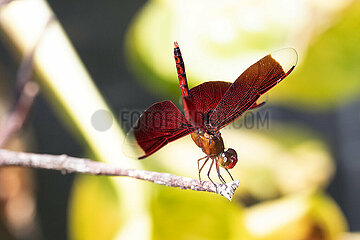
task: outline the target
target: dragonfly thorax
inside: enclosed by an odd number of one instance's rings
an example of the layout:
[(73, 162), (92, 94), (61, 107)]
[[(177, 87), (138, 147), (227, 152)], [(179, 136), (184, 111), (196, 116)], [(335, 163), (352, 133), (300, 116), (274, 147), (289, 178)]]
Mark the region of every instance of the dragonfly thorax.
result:
[(220, 133), (214, 134), (208, 133), (200, 129), (199, 129), (192, 133), (191, 132), (191, 136), (196, 145), (201, 148), (206, 155), (211, 156), (216, 156), (224, 152), (224, 145), (223, 140)]

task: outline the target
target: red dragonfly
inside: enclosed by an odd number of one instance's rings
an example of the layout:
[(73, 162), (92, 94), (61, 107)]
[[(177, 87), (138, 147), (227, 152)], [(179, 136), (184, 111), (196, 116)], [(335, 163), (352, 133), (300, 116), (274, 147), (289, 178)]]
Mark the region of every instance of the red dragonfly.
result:
[[(230, 148), (225, 151), (223, 140), (219, 130), (229, 124), (239, 117), (248, 110), (262, 106), (266, 102), (257, 102), (261, 95), (265, 93), (291, 73), (297, 62), (297, 54), (295, 50), (291, 48), (282, 49), (275, 52), (264, 57), (244, 71), (233, 83), (222, 81), (212, 81), (203, 83), (190, 89), (188, 87), (184, 64), (178, 43), (174, 42), (174, 55), (182, 97), (184, 107), (185, 117), (172, 102), (168, 100), (156, 103), (149, 107), (140, 117), (132, 130), (127, 137), (127, 141), (133, 143), (141, 149), (142, 153), (139, 159), (145, 158), (156, 152), (167, 144), (189, 134), (197, 146), (200, 147), (206, 156), (198, 160), (198, 171), (200, 183), (201, 179), (200, 174), (206, 163), (210, 160), (211, 162), (207, 175), (212, 183), (216, 186), (210, 177), (210, 172), (215, 162), (217, 174), (221, 182), (225, 184), (225, 180), (220, 173), (220, 167), (223, 167), (233, 179), (228, 169), (232, 169), (236, 164), (238, 160), (236, 151)], [(204, 160), (204, 162), (200, 168), (200, 160)]]

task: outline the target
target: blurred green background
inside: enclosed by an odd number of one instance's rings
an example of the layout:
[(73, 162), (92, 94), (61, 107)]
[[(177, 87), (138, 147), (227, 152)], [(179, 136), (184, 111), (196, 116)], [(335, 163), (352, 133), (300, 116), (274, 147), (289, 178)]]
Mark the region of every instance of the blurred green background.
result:
[[(112, 109), (124, 131), (128, 131), (136, 119), (123, 114), (130, 111), (141, 112), (155, 102), (170, 99), (181, 109), (179, 88), (173, 56), (173, 41), (178, 41), (182, 51), (190, 87), (212, 80), (234, 81), (243, 70), (268, 53), (284, 47), (294, 47), (299, 53), (299, 62), (293, 73), (265, 96), (267, 105), (250, 113), (222, 131), (226, 147), (234, 148), (238, 154), (239, 162), (231, 172), (241, 183), (232, 202), (214, 194), (181, 190), (145, 183), (148, 199), (135, 199), (145, 201), (150, 218), (149, 230), (138, 229), (144, 239), (280, 239), (303, 240), (338, 239), (360, 239), (354, 232), (360, 231), (360, 160), (360, 97), (360, 1), (282, 0), (262, 1), (169, 0), (135, 1), (59, 1), (49, 0), (49, 4), (61, 23), (99, 90)], [(126, 225), (125, 214), (136, 214), (135, 206), (123, 204), (123, 197), (107, 177), (65, 175), (41, 170), (0, 169), (0, 239), (123, 239), (117, 233)], [(86, 156), (93, 152), (80, 139), (76, 130), (66, 127), (58, 116), (65, 114), (48, 101), (52, 100), (41, 95), (35, 103), (31, 118), (23, 134), (18, 136), (9, 148), (20, 150), (24, 149), (44, 153)], [(147, 170), (160, 171), (197, 178), (196, 160), (204, 155), (188, 136), (167, 146), (157, 153), (141, 162)], [(0, 110), (2, 114), (10, 103), (18, 62), (5, 40), (0, 46)], [(27, 216), (21, 207), (32, 210)], [(87, 93), (78, 89), (80, 98)], [(266, 117), (267, 124), (258, 123)]]

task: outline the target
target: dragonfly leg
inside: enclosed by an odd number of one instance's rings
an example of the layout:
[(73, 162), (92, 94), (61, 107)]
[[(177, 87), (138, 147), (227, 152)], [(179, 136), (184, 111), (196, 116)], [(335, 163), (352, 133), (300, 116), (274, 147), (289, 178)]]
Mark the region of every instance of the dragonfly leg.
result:
[(210, 177), (210, 172), (212, 168), (214, 162), (213, 158), (212, 161), (207, 175), (210, 181), (212, 182), (216, 189), (217, 189), (217, 187), (215, 183), (214, 183)]
[[(209, 156), (204, 156), (206, 157), (199, 158), (197, 164), (198, 162), (198, 170), (200, 185), (201, 183), (201, 176), (200, 174), (203, 168), (207, 162), (209, 158)], [(199, 162), (202, 160), (205, 159), (205, 161), (200, 169), (199, 165)]]
[(231, 178), (233, 182), (234, 180), (232, 176), (227, 168), (225, 168), (225, 169)]
[(216, 162), (216, 168), (218, 176), (220, 180), (223, 184), (226, 184), (226, 182), (223, 178), (220, 173), (220, 168), (217, 160), (215, 160)]

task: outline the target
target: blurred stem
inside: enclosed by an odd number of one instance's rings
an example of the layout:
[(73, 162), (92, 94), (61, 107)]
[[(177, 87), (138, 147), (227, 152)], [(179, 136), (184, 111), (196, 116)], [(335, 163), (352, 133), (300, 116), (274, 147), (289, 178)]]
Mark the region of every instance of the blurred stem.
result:
[(39, 88), (37, 83), (32, 81), (28, 81), (30, 82), (25, 83), (20, 96), (16, 102), (14, 107), (5, 118), (4, 122), (0, 123), (0, 148), (4, 147), (8, 140), (10, 140), (13, 135), (21, 129), (26, 119), (36, 96), (37, 96)]
[(0, 0), (0, 7), (3, 5), (5, 5), (11, 2), (13, 0)]
[[(36, 73), (40, 76), (40, 80), (49, 99), (54, 105), (61, 107), (72, 124), (84, 139), (98, 160), (110, 163), (117, 163), (126, 168), (141, 168), (140, 164), (135, 161), (127, 160), (121, 150), (123, 135), (115, 120), (108, 131), (98, 131), (91, 125), (91, 119), (94, 113), (99, 110), (104, 110), (111, 113), (92, 81), (59, 23), (55, 18), (51, 10), (44, 0), (24, 0), (22, 1), (12, 1), (7, 4), (3, 4), (0, 9), (0, 29), (12, 48), (24, 55), (34, 44), (39, 39), (39, 35), (43, 34), (41, 40), (37, 46), (34, 58), (34, 66)], [(138, 181), (127, 181), (122, 178), (121, 182), (118, 178), (113, 180), (120, 194), (122, 207), (128, 220), (118, 237), (148, 238), (150, 234), (150, 222), (148, 214), (147, 198), (145, 192), (145, 186)], [(54, 19), (47, 27), (45, 33), (42, 32), (49, 19)], [(64, 113), (56, 109), (60, 116), (64, 118)], [(137, 229), (142, 229), (141, 233)]]
[[(37, 83), (31, 80), (33, 70), (34, 60), (34, 55), (36, 48), (40, 41), (43, 34), (40, 34), (39, 38), (38, 38), (36, 43), (25, 53), (20, 66), (18, 70), (17, 74), (14, 98), (13, 104), (10, 110), (6, 115), (3, 122), (0, 123), (0, 148), (5, 147), (6, 142), (10, 140), (12, 136), (22, 128), (27, 118), (28, 114), (37, 95), (39, 91), (39, 87)], [(50, 19), (44, 27), (43, 32), (45, 31), (47, 26), (50, 22)]]

